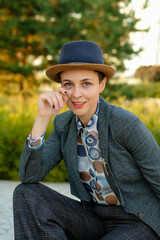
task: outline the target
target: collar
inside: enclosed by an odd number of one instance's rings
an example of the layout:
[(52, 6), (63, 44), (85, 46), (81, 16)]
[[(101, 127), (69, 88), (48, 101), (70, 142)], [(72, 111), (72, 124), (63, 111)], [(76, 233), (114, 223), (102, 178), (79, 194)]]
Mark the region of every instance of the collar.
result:
[(100, 100), (98, 100), (97, 107), (97, 108), (94, 114), (90, 120), (85, 128), (83, 126), (79, 118), (76, 116), (77, 133), (78, 136), (79, 134), (80, 131), (85, 132), (89, 132), (93, 130), (93, 129), (97, 131), (98, 131), (97, 128), (98, 121), (99, 107)]

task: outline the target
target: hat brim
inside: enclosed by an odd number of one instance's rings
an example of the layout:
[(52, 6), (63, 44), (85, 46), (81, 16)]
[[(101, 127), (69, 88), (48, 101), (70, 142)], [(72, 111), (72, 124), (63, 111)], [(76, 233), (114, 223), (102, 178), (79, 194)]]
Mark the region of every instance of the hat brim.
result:
[(113, 68), (107, 65), (103, 64), (96, 64), (80, 63), (82, 64), (76, 63), (77, 64), (73, 63), (75, 64), (58, 64), (51, 67), (46, 70), (45, 72), (47, 76), (47, 77), (56, 82), (59, 82), (58, 73), (65, 71), (79, 69), (90, 70), (94, 70), (102, 72), (107, 78), (108, 79), (112, 77), (114, 75), (115, 71)]

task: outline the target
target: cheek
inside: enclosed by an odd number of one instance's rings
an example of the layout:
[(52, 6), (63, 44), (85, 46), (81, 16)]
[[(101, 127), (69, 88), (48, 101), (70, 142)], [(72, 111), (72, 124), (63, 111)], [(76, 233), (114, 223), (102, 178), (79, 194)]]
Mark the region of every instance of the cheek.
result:
[(89, 98), (93, 98), (99, 95), (99, 90), (95, 89), (94, 89), (87, 91), (84, 93), (86, 97), (87, 96)]
[(67, 99), (69, 100), (66, 102), (67, 107), (72, 110), (72, 106), (73, 108), (72, 103), (71, 99)]

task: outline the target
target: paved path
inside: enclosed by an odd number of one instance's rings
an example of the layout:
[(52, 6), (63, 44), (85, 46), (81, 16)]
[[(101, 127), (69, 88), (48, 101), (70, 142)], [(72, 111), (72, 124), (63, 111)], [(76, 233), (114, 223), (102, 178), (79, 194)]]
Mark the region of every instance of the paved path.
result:
[[(13, 192), (15, 188), (19, 183), (20, 182), (6, 181), (0, 181), (0, 225), (0, 240), (14, 240), (13, 225), (13, 217), (12, 198)], [(44, 183), (49, 187), (67, 196), (74, 198), (70, 193), (70, 188), (68, 183)]]

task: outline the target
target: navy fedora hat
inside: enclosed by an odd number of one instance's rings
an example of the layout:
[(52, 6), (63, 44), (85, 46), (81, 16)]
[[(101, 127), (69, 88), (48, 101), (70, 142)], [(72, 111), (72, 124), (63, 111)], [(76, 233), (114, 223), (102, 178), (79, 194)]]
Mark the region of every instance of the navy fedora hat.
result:
[(56, 82), (60, 82), (59, 81), (58, 73), (68, 70), (79, 69), (94, 70), (102, 72), (107, 78), (111, 78), (113, 75), (115, 71), (112, 67), (109, 66), (104, 64), (103, 55), (102, 51), (100, 47), (100, 46), (93, 42), (89, 41), (84, 41), (80, 40), (82, 41), (74, 41), (66, 43), (62, 46), (60, 57), (57, 65), (52, 66), (46, 70), (46, 75), (52, 80)]

